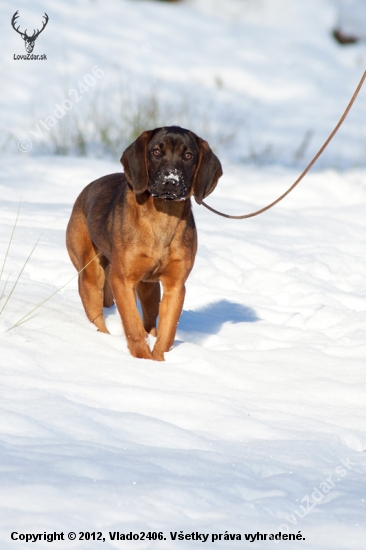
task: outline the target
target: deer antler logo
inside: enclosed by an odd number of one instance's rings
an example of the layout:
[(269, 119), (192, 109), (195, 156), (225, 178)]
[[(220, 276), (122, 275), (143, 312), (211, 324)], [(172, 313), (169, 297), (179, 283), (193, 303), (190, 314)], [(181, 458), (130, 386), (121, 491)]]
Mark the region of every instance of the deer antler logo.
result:
[(25, 42), (25, 48), (28, 53), (32, 53), (34, 48), (35, 42), (39, 35), (44, 29), (48, 22), (49, 18), (46, 12), (43, 17), (46, 21), (42, 22), (42, 26), (41, 30), (34, 30), (33, 35), (29, 36), (27, 34), (27, 29), (23, 32), (19, 31), (20, 24), (16, 29), (15, 24), (18, 22), (16, 21), (19, 16), (17, 10), (13, 16), (11, 22), (12, 26), (17, 33), (21, 35), (22, 38)]

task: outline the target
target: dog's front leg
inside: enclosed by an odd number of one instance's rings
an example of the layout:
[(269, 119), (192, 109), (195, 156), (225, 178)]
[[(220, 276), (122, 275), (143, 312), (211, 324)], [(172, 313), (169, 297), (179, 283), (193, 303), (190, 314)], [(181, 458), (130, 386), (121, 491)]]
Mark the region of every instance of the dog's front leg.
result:
[(168, 351), (173, 347), (177, 327), (184, 303), (185, 291), (184, 281), (173, 281), (168, 277), (162, 277), (161, 280), (164, 292), (159, 311), (159, 315), (158, 334), (152, 354), (154, 360), (164, 361), (164, 352)]
[(127, 280), (115, 272), (112, 267), (110, 277), (110, 282), (118, 310), (120, 314), (129, 350), (132, 356), (138, 358), (149, 359), (153, 358), (151, 351), (147, 343), (147, 334), (142, 323), (136, 304), (136, 282), (132, 280)]

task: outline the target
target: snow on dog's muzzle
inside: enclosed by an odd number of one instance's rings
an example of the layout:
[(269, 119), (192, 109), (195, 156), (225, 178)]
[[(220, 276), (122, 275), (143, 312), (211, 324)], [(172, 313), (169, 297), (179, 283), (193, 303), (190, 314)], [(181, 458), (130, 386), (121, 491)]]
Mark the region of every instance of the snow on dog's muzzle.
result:
[(156, 179), (151, 183), (150, 187), (151, 195), (155, 198), (161, 198), (167, 200), (185, 200), (188, 190), (188, 186), (184, 180), (182, 172), (175, 169), (163, 172), (159, 172)]

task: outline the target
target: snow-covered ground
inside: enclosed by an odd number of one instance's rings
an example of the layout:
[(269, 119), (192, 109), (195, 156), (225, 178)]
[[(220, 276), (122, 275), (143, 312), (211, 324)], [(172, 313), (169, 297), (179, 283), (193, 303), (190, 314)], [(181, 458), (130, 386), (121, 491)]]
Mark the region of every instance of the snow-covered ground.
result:
[[(16, 6), (7, 1), (0, 6), (3, 37), (1, 102), (2, 130), (11, 140), (1, 156), (0, 195), (0, 271), (20, 203), (20, 213), (0, 284), (0, 294), (7, 279), (1, 310), (34, 244), (41, 237), (0, 317), (1, 358), (0, 489), (0, 548), (5, 550), (23, 548), (27, 543), (10, 539), (12, 533), (101, 532), (106, 541), (53, 541), (52, 548), (194, 548), (203, 542), (171, 540), (170, 532), (210, 534), (205, 544), (221, 548), (241, 548), (249, 545), (243, 534), (300, 533), (305, 540), (279, 542), (276, 546), (317, 550), (358, 550), (364, 547), (366, 535), (366, 341), (366, 235), (365, 132), (366, 90), (362, 91), (347, 121), (316, 168), (284, 202), (262, 216), (244, 221), (226, 220), (194, 205), (200, 243), (174, 347), (163, 363), (132, 359), (129, 353), (116, 310), (106, 312), (111, 336), (98, 333), (85, 317), (75, 279), (30, 315), (37, 315), (14, 329), (5, 332), (75, 275), (64, 245), (65, 228), (76, 196), (94, 178), (120, 170), (119, 160), (39, 155), (57, 128), (46, 131), (43, 141), (28, 132), (52, 113), (62, 94), (61, 81), (66, 74), (69, 90), (97, 64), (105, 73), (83, 97), (85, 105), (100, 88), (115, 93), (119, 76), (129, 80), (130, 89), (151, 85), (175, 102), (182, 90), (203, 105), (206, 101), (218, 130), (225, 129), (225, 117), (234, 114), (237, 133), (234, 143), (218, 148), (225, 172), (208, 204), (230, 213), (244, 213), (267, 204), (285, 190), (334, 126), (363, 72), (366, 49), (362, 44), (341, 49), (329, 36), (337, 17), (337, 4), (329, 0), (230, 0), (194, 0), (180, 4), (138, 1), (82, 0), (45, 6), (44, 2), (19, 0)], [(15, 10), (36, 25), (45, 10), (50, 24), (36, 42), (35, 53), (48, 53), (48, 61), (13, 61), (12, 55), (26, 50), (9, 23)], [(165, 541), (110, 541), (109, 532), (164, 532)], [(243, 541), (212, 540), (212, 534), (240, 534)], [(16, 153), (19, 139), (32, 139), (32, 151)], [(265, 549), (278, 541), (254, 541), (255, 548)], [(49, 548), (50, 542), (37, 541), (34, 548)], [(74, 104), (69, 116), (82, 111)]]

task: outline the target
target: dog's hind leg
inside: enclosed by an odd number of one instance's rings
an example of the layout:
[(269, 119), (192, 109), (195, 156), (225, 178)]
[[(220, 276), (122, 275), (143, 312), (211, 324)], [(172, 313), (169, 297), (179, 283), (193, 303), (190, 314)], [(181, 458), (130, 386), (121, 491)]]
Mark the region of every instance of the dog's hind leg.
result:
[[(94, 323), (100, 332), (109, 333), (108, 329), (106, 328), (103, 311), (104, 289), (105, 275), (104, 270), (101, 266), (97, 258), (79, 274), (79, 293), (87, 316), (90, 321)], [(85, 266), (93, 257), (94, 254), (90, 256), (85, 254), (83, 262)]]
[(108, 308), (112, 306), (114, 303), (114, 298), (112, 290), (109, 282), (110, 264), (104, 268), (105, 274), (105, 278), (103, 294), (104, 295), (103, 300), (103, 306)]
[(157, 334), (157, 319), (159, 310), (160, 296), (160, 282), (146, 282), (140, 281), (137, 286), (137, 294), (140, 301), (143, 315), (143, 324), (146, 331), (155, 337)]
[(81, 272), (79, 274), (79, 293), (87, 316), (90, 321), (95, 324), (100, 332), (109, 333), (106, 327), (103, 312), (104, 293), (105, 281), (105, 271), (103, 267), (104, 258), (92, 242), (88, 232), (85, 218), (81, 213), (74, 210), (67, 229), (66, 243), (70, 257), (76, 269)]

